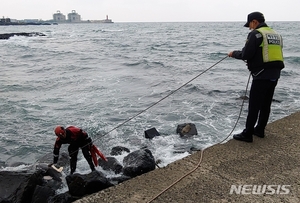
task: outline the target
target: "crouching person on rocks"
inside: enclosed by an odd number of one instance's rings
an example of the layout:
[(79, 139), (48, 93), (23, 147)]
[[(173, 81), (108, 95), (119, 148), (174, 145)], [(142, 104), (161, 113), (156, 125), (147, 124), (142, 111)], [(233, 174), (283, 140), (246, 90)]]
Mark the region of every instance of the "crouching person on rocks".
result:
[(70, 158), (70, 173), (72, 174), (75, 172), (77, 164), (77, 157), (79, 149), (80, 148), (92, 171), (96, 170), (95, 169), (90, 152), (90, 149), (92, 145), (92, 141), (91, 139), (86, 132), (79, 128), (74, 126), (70, 126), (66, 128), (65, 128), (61, 126), (57, 126), (54, 130), (55, 134), (57, 137), (54, 146), (53, 155), (54, 153), (54, 159), (53, 164), (57, 163), (59, 156), (59, 152), (62, 145), (63, 144), (69, 144), (68, 150)]

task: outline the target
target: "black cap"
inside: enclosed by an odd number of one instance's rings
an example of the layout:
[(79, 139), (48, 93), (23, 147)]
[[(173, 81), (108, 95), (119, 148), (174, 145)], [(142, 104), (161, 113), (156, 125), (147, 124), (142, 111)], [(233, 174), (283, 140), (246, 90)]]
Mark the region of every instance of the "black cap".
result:
[(243, 26), (245, 27), (249, 27), (249, 25), (252, 20), (256, 20), (261, 23), (261, 22), (265, 22), (265, 19), (263, 14), (259, 12), (253, 12), (249, 14), (247, 19), (247, 23)]

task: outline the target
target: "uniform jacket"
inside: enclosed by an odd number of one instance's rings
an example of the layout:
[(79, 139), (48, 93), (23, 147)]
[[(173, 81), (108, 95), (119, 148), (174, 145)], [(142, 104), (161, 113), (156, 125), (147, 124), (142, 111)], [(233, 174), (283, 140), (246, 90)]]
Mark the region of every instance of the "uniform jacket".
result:
[(255, 30), (261, 27), (267, 27), (267, 23), (260, 23), (257, 27), (257, 28), (253, 30), (248, 34), (247, 39), (245, 45), (242, 50), (243, 51), (233, 51), (232, 56), (233, 58), (245, 60), (247, 63), (248, 68), (251, 72), (253, 79), (265, 79), (276, 80), (280, 77), (280, 73), (283, 68), (284, 68), (284, 64), (282, 61), (264, 62), (263, 63), (262, 47), (260, 47), (261, 44), (263, 40), (262, 34)]

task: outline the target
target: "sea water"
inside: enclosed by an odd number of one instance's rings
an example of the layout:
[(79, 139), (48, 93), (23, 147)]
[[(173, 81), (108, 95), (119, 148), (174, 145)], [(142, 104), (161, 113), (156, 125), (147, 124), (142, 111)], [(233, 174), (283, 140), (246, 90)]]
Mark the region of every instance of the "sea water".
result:
[[(25, 32), (41, 32), (47, 36), (28, 37), (16, 36), (0, 42), (0, 66), (1, 70), (0, 79), (0, 164), (1, 170), (15, 170), (10, 165), (17, 162), (31, 165), (48, 153), (52, 153), (55, 137), (53, 130), (56, 125), (75, 125), (85, 130), (94, 141), (95, 144), (107, 157), (114, 146), (124, 146), (132, 151), (145, 147), (151, 150), (156, 160), (160, 160), (160, 166), (165, 166), (172, 162), (189, 155), (191, 149), (202, 149), (215, 144), (226, 138), (232, 130), (236, 132), (243, 130), (247, 113), (247, 100), (239, 118), (239, 113), (242, 103), (241, 96), (245, 95), (249, 72), (246, 65), (243, 61), (230, 58), (225, 58), (230, 51), (239, 50), (243, 47), (249, 30), (243, 27), (244, 22), (192, 22), (190, 23), (153, 23), (67, 24), (36, 26), (2, 26), (0, 33)], [(267, 24), (283, 35), (285, 65), (274, 96), (270, 118), (271, 122), (289, 115), (300, 109), (299, 77), (300, 71), (300, 53), (298, 36), (300, 29), (300, 22), (271, 22)], [(185, 123), (194, 123), (199, 134), (183, 139), (176, 132), (177, 125)], [(80, 151), (77, 172), (89, 173), (89, 168)], [(161, 134), (151, 140), (145, 138), (144, 131), (154, 127)], [(120, 162), (126, 154), (116, 157)], [(238, 118), (238, 125), (233, 129)], [(198, 74), (202, 74), (194, 79)]]

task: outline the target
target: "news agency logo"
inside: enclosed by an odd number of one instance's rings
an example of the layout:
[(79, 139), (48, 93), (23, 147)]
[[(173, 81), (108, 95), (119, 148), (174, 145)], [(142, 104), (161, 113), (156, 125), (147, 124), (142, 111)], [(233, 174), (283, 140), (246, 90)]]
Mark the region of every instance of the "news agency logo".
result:
[(247, 195), (251, 194), (256, 195), (264, 195), (262, 194), (271, 195), (278, 194), (282, 195), (286, 195), (290, 193), (290, 191), (291, 185), (231, 185), (230, 191), (230, 195), (231, 194)]

